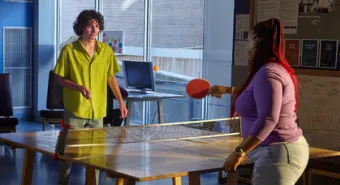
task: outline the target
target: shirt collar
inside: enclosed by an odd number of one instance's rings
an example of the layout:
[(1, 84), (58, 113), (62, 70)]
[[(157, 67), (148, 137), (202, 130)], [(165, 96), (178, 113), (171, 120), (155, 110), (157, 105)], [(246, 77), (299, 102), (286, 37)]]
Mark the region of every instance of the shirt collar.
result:
[[(96, 51), (99, 53), (101, 51), (102, 47), (102, 43), (97, 40), (96, 39), (96, 44), (97, 48), (96, 46)], [(84, 49), (82, 46), (82, 45), (81, 41), (82, 37), (81, 35), (77, 40), (77, 44)]]

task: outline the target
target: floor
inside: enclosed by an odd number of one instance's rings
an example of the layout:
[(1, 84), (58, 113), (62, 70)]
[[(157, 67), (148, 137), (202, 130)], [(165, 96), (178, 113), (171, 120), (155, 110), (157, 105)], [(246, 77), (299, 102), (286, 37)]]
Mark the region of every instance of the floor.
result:
[[(23, 164), (24, 151), (21, 149), (16, 149), (16, 154), (14, 157), (12, 150), (6, 147), (0, 147), (0, 185), (21, 185), (21, 179)], [(42, 155), (38, 152), (35, 159), (35, 167), (33, 173), (33, 180), (32, 185), (57, 185), (58, 167), (58, 161), (56, 161), (50, 157)], [(84, 179), (85, 170), (83, 166), (78, 165), (74, 165), (71, 170), (70, 185), (81, 185), (85, 184)], [(41, 124), (38, 123), (21, 121), (17, 128), (17, 132), (24, 132), (41, 131)], [(218, 185), (217, 178), (217, 173), (211, 173), (202, 175), (201, 180), (201, 185)], [(143, 185), (171, 185), (172, 181), (170, 179), (161, 180), (141, 183), (136, 184)], [(100, 185), (111, 185), (115, 184), (114, 179), (106, 178), (105, 173), (101, 173), (100, 181)], [(188, 184), (187, 177), (183, 177), (181, 182), (185, 185)], [(52, 128), (47, 127), (48, 130)]]

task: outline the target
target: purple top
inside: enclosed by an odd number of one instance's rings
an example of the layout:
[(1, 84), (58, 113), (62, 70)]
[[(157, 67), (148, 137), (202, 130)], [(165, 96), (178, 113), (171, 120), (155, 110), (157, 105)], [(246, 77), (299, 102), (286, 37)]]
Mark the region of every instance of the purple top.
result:
[(261, 146), (264, 146), (274, 142), (292, 142), (297, 140), (302, 134), (302, 130), (297, 126), (295, 109), (295, 93), (294, 84), (288, 72), (281, 66), (279, 64), (269, 63), (264, 66), (257, 72), (247, 88), (244, 91), (238, 98), (236, 102), (235, 109), (241, 115), (242, 129), (242, 134), (244, 138), (250, 135), (256, 137), (262, 141)]

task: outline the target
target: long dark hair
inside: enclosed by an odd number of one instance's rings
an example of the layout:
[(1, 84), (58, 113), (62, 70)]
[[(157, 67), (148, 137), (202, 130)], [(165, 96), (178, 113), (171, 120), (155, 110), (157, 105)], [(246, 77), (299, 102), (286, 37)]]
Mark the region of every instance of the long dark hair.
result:
[(284, 55), (284, 36), (283, 25), (279, 19), (273, 18), (266, 21), (260, 22), (253, 27), (253, 34), (254, 40), (258, 40), (255, 44), (256, 53), (253, 59), (250, 71), (248, 76), (240, 91), (237, 95), (231, 107), (230, 113), (230, 117), (233, 117), (235, 114), (235, 103), (238, 97), (247, 87), (253, 78), (260, 68), (266, 64), (271, 63), (276, 63), (280, 65), (288, 72), (292, 79), (294, 84), (295, 90), (295, 97), (296, 101), (295, 108), (296, 113), (298, 106), (298, 82), (294, 70), (290, 66), (287, 61)]

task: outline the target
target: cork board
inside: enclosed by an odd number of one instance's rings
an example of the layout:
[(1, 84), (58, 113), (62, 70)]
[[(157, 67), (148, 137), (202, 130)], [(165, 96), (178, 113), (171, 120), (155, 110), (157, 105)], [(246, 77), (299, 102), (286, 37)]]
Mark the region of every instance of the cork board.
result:
[[(292, 31), (288, 29), (285, 29), (285, 38), (288, 43), (291, 43), (298, 40), (299, 44), (295, 46), (298, 50), (298, 61), (288, 60), (296, 70), (297, 74), (311, 75), (316, 76), (321, 76), (340, 77), (340, 55), (339, 51), (340, 37), (340, 27), (337, 23), (336, 18), (340, 16), (340, 1), (332, 0), (316, 0), (312, 1), (298, 0), (250, 0), (250, 5), (252, 26), (257, 23), (260, 16), (259, 11), (264, 3), (276, 2), (278, 4), (284, 4), (281, 6), (285, 8), (292, 6), (292, 2), (296, 4), (297, 20), (296, 31)], [(288, 13), (282, 16), (294, 17), (292, 13)], [(284, 7), (288, 2), (289, 6)], [(285, 10), (281, 12), (288, 12)], [(299, 64), (295, 65), (297, 61)]]

